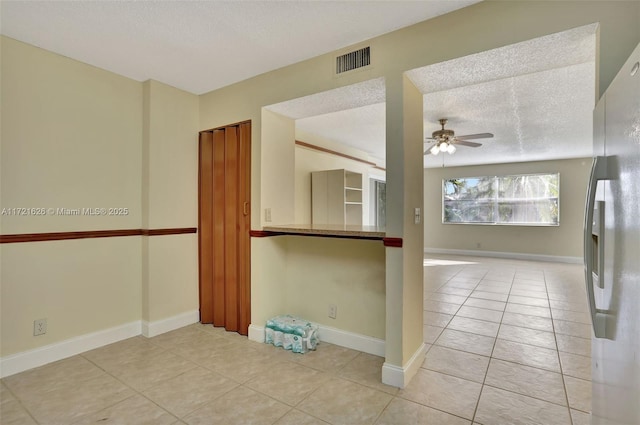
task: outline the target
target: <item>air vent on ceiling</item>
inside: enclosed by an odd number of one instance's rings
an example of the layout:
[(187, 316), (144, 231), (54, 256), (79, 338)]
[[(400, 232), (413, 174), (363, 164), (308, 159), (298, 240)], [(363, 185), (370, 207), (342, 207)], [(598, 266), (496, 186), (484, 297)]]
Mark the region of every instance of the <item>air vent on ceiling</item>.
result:
[(358, 50), (336, 57), (336, 74), (340, 74), (349, 71), (367, 66), (371, 64), (370, 46), (368, 46)]

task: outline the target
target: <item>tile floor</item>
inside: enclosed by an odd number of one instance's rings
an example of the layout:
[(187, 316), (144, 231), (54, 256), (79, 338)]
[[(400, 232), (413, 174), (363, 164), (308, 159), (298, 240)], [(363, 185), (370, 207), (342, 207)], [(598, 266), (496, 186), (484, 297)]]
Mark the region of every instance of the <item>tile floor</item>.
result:
[(398, 396), (453, 414), (477, 424), (506, 424), (582, 425), (590, 423), (591, 397), (591, 332), (584, 285), (584, 274), (582, 265), (519, 261), (471, 257), (432, 256), (425, 260), (425, 293), (424, 336), (426, 344), (431, 344), (424, 363), (416, 378)]
[(590, 423), (590, 330), (582, 279), (582, 266), (466, 257), (431, 257), (425, 260), (425, 295), (424, 336), (429, 350), (421, 369), (405, 390), (400, 390), (380, 384), (381, 358), (325, 343), (315, 352), (298, 355), (199, 323), (152, 338), (136, 337), (3, 379), (0, 386), (1, 424), (127, 424), (276, 424), (280, 425), (355, 424), (401, 425), (406, 424), (566, 424), (581, 425)]

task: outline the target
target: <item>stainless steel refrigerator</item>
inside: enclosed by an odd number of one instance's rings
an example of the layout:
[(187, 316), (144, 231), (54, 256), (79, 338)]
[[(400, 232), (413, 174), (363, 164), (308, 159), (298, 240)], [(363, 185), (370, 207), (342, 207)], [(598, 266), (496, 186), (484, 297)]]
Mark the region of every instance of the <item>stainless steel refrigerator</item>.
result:
[(587, 291), (593, 324), (592, 341), (592, 424), (615, 424), (640, 425), (640, 48), (639, 44), (597, 104), (594, 115), (594, 161), (588, 190), (585, 220), (585, 263)]

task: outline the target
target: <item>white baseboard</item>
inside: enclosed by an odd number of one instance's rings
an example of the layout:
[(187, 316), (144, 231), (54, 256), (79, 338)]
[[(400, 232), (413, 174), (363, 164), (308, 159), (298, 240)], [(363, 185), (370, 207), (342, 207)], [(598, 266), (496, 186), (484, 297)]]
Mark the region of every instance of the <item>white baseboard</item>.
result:
[[(356, 350), (381, 357), (385, 357), (385, 341), (380, 339), (367, 336), (322, 325), (319, 325), (319, 338), (321, 343), (325, 342)], [(249, 333), (248, 338), (253, 341), (260, 342), (264, 342), (264, 327), (251, 324), (249, 327)]]
[(390, 364), (386, 362), (383, 364), (382, 371), (382, 382), (385, 384), (400, 388), (405, 388), (406, 386), (415, 375), (421, 366), (426, 356), (427, 348), (424, 342), (413, 355), (406, 365), (402, 366), (402, 367)]
[(381, 339), (376, 338), (339, 329), (323, 325), (319, 325), (320, 341), (324, 341), (333, 344), (359, 351), (378, 356), (385, 357), (385, 341)]
[(559, 256), (508, 252), (470, 250), (447, 249), (431, 248), (424, 248), (424, 253), (429, 254), (436, 254), (455, 255), (470, 256), (487, 257), (513, 259), (533, 261), (554, 262), (561, 263), (580, 264), (584, 261), (582, 257)]
[(184, 313), (157, 321), (152, 322), (142, 321), (142, 335), (150, 338), (191, 324), (198, 323), (200, 319), (199, 310), (194, 310), (189, 312)]
[(153, 322), (137, 321), (108, 329), (74, 337), (63, 341), (0, 358), (0, 379), (32, 368), (33, 368), (66, 358), (113, 343), (142, 334), (146, 337), (151, 337), (195, 323), (199, 322), (199, 311), (196, 310)]
[(141, 332), (141, 321), (135, 321), (123, 325), (100, 331), (75, 337), (56, 343), (0, 358), (0, 379), (35, 367), (73, 356), (106, 345), (139, 335)]
[(265, 338), (264, 327), (259, 326), (252, 324), (251, 324), (248, 329), (248, 339), (252, 341), (263, 343), (265, 342)]

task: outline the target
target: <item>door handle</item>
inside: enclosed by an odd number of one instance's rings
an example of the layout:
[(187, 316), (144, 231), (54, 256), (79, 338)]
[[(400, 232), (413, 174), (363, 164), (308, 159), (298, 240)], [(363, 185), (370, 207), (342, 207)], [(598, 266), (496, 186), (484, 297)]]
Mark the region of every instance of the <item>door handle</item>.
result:
[[(594, 334), (597, 338), (606, 338), (606, 312), (596, 308), (594, 288), (594, 269), (595, 243), (593, 236), (594, 224), (594, 211), (596, 207), (596, 202), (595, 198), (598, 181), (609, 179), (607, 167), (607, 157), (599, 156), (594, 158), (588, 183), (584, 227), (584, 254), (585, 276), (586, 288), (589, 308)], [(599, 223), (595, 223), (598, 227), (598, 273), (597, 278), (599, 287), (604, 287), (603, 266), (604, 242), (603, 238), (604, 234), (604, 202), (598, 201), (598, 213), (596, 217)]]
[(247, 216), (249, 213), (249, 202), (244, 201), (246, 202), (243, 203), (243, 215)]

